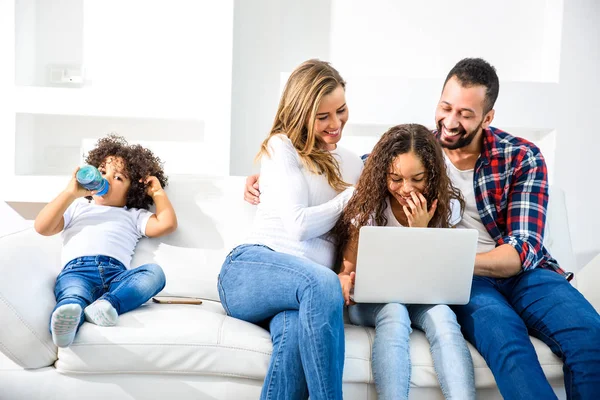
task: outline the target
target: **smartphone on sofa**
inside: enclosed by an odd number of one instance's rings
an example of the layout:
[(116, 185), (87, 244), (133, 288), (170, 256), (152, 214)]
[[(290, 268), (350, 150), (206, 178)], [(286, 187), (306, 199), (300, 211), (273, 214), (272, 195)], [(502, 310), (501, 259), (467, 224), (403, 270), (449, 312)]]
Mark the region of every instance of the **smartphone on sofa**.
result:
[(202, 304), (202, 300), (198, 298), (194, 297), (169, 296), (168, 296), (155, 296), (151, 299), (156, 303), (163, 304), (190, 304), (197, 305)]

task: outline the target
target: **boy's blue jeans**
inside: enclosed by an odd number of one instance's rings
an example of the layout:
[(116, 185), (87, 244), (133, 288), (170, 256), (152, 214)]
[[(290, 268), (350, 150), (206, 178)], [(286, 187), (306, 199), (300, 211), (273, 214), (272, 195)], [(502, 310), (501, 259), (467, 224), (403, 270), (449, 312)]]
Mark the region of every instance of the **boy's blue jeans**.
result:
[(273, 250), (265, 246), (248, 244), (236, 247), (227, 257), (219, 274), (218, 289), (223, 307), (229, 316), (258, 324), (268, 323), (274, 348), (260, 399), (306, 399), (309, 393), (312, 400), (342, 399), (342, 376), (344, 361), (343, 295), (338, 277), (332, 270), (311, 261)]
[(122, 263), (111, 257), (99, 255), (100, 256), (87, 256), (74, 259), (68, 262), (56, 279), (55, 290), (55, 295), (57, 303), (54, 309), (66, 304), (79, 304), (82, 310), (79, 326), (84, 322), (83, 309), (93, 302), (99, 299), (107, 300), (115, 309), (119, 315), (139, 307), (164, 288), (166, 281), (164, 273), (158, 264), (146, 264), (134, 269), (127, 270)]
[(556, 399), (555, 395), (542, 370), (529, 335), (536, 337), (546, 343), (556, 355), (564, 361), (564, 381), (568, 399), (597, 399), (600, 394), (600, 317), (588, 301), (560, 275), (552, 271), (537, 268), (506, 279), (498, 279), (477, 276), (473, 278), (470, 302), (466, 305), (453, 307), (465, 336), (480, 352), (492, 371), (501, 393), (505, 399)]

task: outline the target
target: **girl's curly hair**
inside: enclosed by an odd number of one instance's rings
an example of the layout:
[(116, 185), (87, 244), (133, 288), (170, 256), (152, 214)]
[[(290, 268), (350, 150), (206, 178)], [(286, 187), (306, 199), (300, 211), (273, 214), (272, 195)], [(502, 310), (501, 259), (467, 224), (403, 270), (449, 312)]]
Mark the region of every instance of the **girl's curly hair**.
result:
[(433, 200), (438, 199), (437, 207), (428, 227), (448, 227), (451, 214), (450, 201), (455, 198), (460, 204), (462, 213), (465, 205), (461, 192), (452, 184), (447, 174), (446, 167), (442, 150), (434, 135), (424, 126), (417, 124), (405, 124), (392, 127), (386, 132), (382, 136), (367, 159), (364, 169), (356, 186), (356, 190), (345, 208), (332, 233), (337, 240), (341, 252), (350, 241), (357, 237), (360, 228), (365, 225), (371, 220), (378, 226), (385, 226), (388, 222), (384, 212), (387, 206), (386, 198), (390, 196), (387, 185), (387, 176), (394, 160), (398, 155), (413, 152), (421, 161), (425, 169), (425, 175), (427, 183), (423, 194), (427, 201), (428, 206), (432, 204)]
[(130, 144), (121, 136), (114, 134), (110, 134), (106, 137), (99, 139), (94, 149), (89, 152), (85, 160), (86, 163), (99, 168), (105, 163), (108, 157), (119, 157), (124, 161), (123, 169), (123, 173), (130, 179), (131, 183), (127, 194), (126, 205), (129, 208), (147, 209), (154, 203), (152, 198), (147, 193), (148, 185), (143, 182), (149, 176), (155, 176), (159, 181), (162, 187), (166, 187), (168, 183), (168, 179), (164, 174), (162, 161), (149, 150), (139, 145)]

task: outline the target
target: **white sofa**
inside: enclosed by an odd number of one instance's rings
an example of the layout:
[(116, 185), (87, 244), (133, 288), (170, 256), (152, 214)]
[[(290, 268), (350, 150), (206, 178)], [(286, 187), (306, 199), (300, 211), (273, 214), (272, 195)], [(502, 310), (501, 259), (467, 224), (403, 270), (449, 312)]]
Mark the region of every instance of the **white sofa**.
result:
[[(166, 272), (167, 284), (163, 294), (197, 296), (206, 299), (201, 306), (146, 304), (139, 309), (121, 316), (116, 327), (102, 327), (84, 323), (73, 345), (66, 349), (58, 349), (53, 345), (48, 329), (49, 316), (54, 305), (53, 284), (59, 271), (60, 237), (41, 237), (31, 228), (0, 237), (0, 352), (0, 399), (203, 399), (257, 399), (271, 354), (271, 342), (268, 332), (252, 324), (226, 316), (218, 300), (216, 280), (222, 261), (231, 248), (242, 242), (251, 224), (254, 208), (242, 200), (244, 177), (215, 178), (191, 176), (172, 177), (168, 192), (178, 215), (179, 227), (176, 233), (162, 239), (144, 239), (139, 242), (133, 266), (152, 261), (161, 265)], [(376, 399), (370, 362), (374, 329), (346, 325), (344, 399)], [(442, 399), (426, 339), (420, 331), (411, 335), (412, 378), (411, 399)], [(563, 193), (553, 188), (550, 202), (546, 243), (558, 260), (569, 270), (574, 268)], [(565, 398), (562, 380), (562, 362), (542, 343), (532, 338), (545, 373), (561, 398)], [(500, 399), (493, 376), (480, 355), (471, 346), (479, 398)], [(600, 298), (594, 293), (600, 290), (600, 259), (596, 259), (576, 276), (580, 290), (599, 308)]]

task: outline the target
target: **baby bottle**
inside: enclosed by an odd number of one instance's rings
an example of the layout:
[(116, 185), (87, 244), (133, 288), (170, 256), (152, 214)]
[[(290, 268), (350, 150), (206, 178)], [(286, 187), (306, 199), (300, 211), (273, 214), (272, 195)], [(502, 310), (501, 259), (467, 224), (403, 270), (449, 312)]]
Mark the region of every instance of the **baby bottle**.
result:
[(95, 195), (101, 196), (105, 195), (108, 191), (110, 186), (107, 180), (103, 178), (101, 174), (97, 168), (91, 165), (85, 165), (79, 169), (76, 175), (76, 178), (80, 185), (86, 189), (92, 191), (97, 191)]

